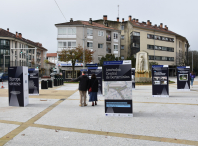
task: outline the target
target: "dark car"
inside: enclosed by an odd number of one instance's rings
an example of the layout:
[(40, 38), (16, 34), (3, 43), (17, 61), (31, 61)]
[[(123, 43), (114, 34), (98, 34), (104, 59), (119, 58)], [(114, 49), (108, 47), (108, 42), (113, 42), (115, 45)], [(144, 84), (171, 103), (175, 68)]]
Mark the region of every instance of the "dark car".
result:
[(8, 73), (0, 73), (0, 81), (2, 82), (6, 80), (8, 80)]

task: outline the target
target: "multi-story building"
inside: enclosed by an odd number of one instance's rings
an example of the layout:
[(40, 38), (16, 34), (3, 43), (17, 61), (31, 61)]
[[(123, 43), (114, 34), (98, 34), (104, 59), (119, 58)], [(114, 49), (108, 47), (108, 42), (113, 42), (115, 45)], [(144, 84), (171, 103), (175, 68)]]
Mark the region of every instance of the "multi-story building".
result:
[[(92, 21), (91, 17), (89, 21), (73, 21), (73, 19), (69, 20), (71, 21), (66, 23), (54, 24), (57, 28), (57, 44), (58, 44), (57, 48), (57, 53), (58, 53), (63, 49), (71, 48), (75, 48), (79, 45), (83, 47), (85, 49), (89, 49), (93, 51), (94, 51), (93, 58), (93, 62), (91, 63), (99, 63), (100, 59), (107, 54), (114, 54), (116, 58), (117, 57), (120, 57), (120, 39), (121, 35), (120, 34), (120, 30), (108, 26), (108, 23), (104, 24), (100, 24)], [(72, 71), (71, 66), (69, 68), (68, 64), (64, 64), (66, 65), (60, 63), (61, 69), (66, 71), (65, 74), (65, 78), (71, 78)], [(82, 64), (78, 64), (80, 65), (75, 67), (75, 76), (76, 78), (79, 74), (81, 68), (82, 70)]]
[(121, 59), (125, 59), (130, 56), (135, 54), (140, 51), (144, 51), (148, 52), (149, 56), (149, 62), (156, 62), (160, 65), (169, 65), (169, 75), (173, 76), (174, 75), (176, 74), (176, 67), (178, 64), (178, 59), (182, 58), (177, 56), (182, 55), (187, 59), (186, 54), (187, 56), (189, 45), (188, 40), (184, 37), (172, 31), (171, 32), (165, 24), (164, 28), (162, 22), (158, 27), (155, 23), (153, 26), (149, 19), (147, 22), (139, 22), (139, 20), (134, 18), (133, 20), (131, 16), (130, 15), (128, 21), (124, 21), (124, 17), (120, 23), (119, 19), (118, 17), (116, 21), (109, 20), (107, 19), (107, 15), (103, 15), (103, 19), (93, 21), (102, 24), (100, 25), (108, 23), (109, 27), (112, 27), (118, 30), (121, 30), (121, 43), (120, 49), (121, 47), (120, 53)]
[[(3, 70), (7, 71), (7, 68), (10, 66), (23, 66), (34, 67), (43, 68), (44, 66), (44, 61), (46, 57), (46, 55), (47, 49), (43, 47), (41, 43), (31, 41), (27, 39), (23, 38), (21, 33), (16, 32), (16, 34), (9, 32), (9, 29), (5, 30), (1, 28), (0, 29), (0, 70), (3, 71)], [(4, 56), (5, 58), (5, 70), (4, 67)]]
[(47, 57), (48, 61), (52, 63), (57, 64), (57, 53), (47, 53)]

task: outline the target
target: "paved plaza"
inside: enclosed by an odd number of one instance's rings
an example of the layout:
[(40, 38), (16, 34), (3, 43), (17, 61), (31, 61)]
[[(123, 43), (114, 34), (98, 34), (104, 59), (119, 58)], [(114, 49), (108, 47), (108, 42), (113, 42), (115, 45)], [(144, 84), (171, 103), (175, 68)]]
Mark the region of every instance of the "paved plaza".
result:
[[(29, 105), (25, 107), (8, 107), (8, 93), (7, 82), (4, 82), (5, 89), (0, 89), (0, 145), (11, 146), (44, 145), (48, 146), (53, 145), (61, 146), (62, 145), (82, 145), (89, 146), (124, 145), (155, 145), (159, 146), (174, 145), (198, 145), (198, 79), (196, 78), (193, 88), (189, 91), (178, 91), (176, 83), (169, 85), (169, 98), (152, 97), (152, 85), (146, 85), (136, 86), (136, 90), (133, 90), (133, 117), (106, 117), (104, 110), (104, 96), (98, 96), (99, 101), (97, 106), (92, 107), (90, 102), (87, 107), (79, 107), (79, 99), (78, 84), (65, 84), (61, 86), (46, 90), (40, 90), (40, 96), (29, 96)], [(172, 78), (170, 79), (176, 82), (176, 78)]]

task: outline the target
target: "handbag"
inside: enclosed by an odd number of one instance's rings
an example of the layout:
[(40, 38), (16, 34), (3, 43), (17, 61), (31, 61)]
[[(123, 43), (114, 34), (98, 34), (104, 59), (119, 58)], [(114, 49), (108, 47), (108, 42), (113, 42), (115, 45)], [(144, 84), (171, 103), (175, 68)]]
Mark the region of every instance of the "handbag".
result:
[[(92, 87), (90, 87), (88, 91), (91, 92), (92, 92)], [(95, 80), (92, 86), (93, 86), (96, 80), (95, 78)]]

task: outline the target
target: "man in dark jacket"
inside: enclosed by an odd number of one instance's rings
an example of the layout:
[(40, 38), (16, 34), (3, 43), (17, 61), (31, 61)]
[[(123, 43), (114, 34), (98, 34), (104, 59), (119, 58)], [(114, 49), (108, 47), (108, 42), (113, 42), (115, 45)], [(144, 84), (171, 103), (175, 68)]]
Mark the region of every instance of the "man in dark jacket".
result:
[[(86, 76), (84, 71), (83, 71), (81, 76), (80, 76), (76, 79), (72, 80), (75, 81), (81, 81), (79, 82), (79, 86), (80, 100), (80, 105), (78, 106), (84, 106), (82, 105), (87, 106), (86, 101), (86, 97), (88, 88), (89, 78)], [(83, 101), (84, 99), (84, 103)]]

